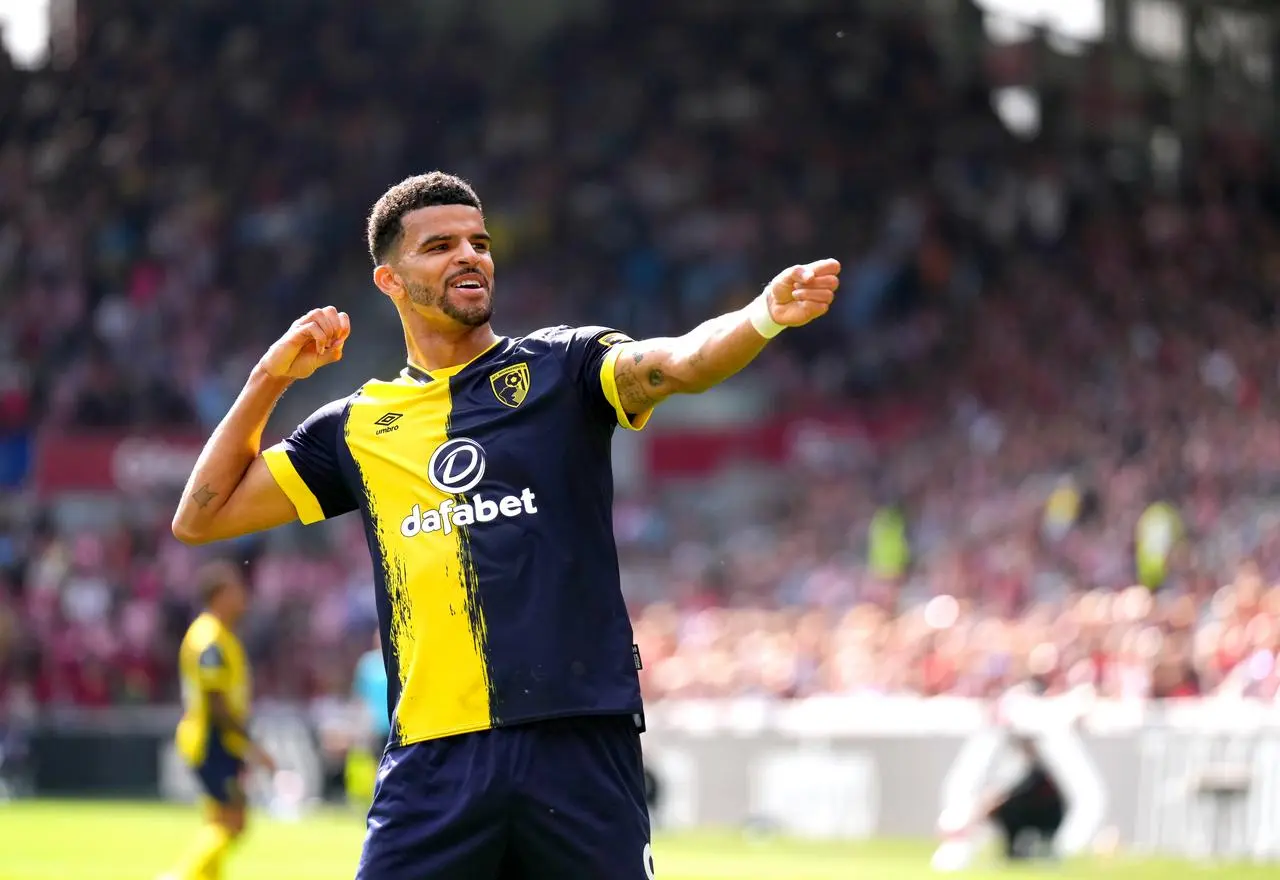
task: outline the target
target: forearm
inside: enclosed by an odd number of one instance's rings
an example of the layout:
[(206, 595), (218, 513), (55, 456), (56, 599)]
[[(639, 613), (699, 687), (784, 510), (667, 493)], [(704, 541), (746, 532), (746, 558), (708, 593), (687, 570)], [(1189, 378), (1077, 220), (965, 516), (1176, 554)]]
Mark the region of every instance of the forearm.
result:
[(173, 520), (173, 530), (176, 535), (197, 537), (205, 533), (241, 481), (250, 465), (259, 454), (262, 434), (270, 414), (290, 383), (288, 379), (269, 376), (255, 368), (232, 407), (206, 443), (190, 476)]
[(739, 372), (758, 356), (769, 340), (753, 326), (749, 307), (712, 318), (679, 337), (657, 338), (627, 344), (619, 355), (615, 375), (620, 398), (631, 413), (651, 408), (673, 393), (691, 394), (703, 392)]
[(777, 275), (759, 296), (744, 308), (707, 321), (683, 336), (624, 343), (613, 358), (616, 399), (610, 402), (631, 415), (647, 412), (672, 393), (700, 393), (734, 375), (757, 357), (771, 338), (786, 327), (800, 327), (828, 311), (838, 287), (840, 264), (829, 259), (792, 267)]
[(761, 353), (769, 341), (752, 325), (749, 307), (718, 316), (701, 324), (673, 341), (671, 369), (680, 393), (700, 393), (722, 382), (742, 370)]

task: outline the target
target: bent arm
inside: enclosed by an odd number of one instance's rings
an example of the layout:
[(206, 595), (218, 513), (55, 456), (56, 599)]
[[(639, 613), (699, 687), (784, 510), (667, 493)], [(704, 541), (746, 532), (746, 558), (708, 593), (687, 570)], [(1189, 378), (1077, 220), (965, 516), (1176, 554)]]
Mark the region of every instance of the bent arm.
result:
[(749, 307), (710, 319), (680, 337), (662, 337), (619, 344), (614, 364), (614, 374), (619, 402), (626, 412), (633, 414), (645, 413), (673, 394), (691, 394), (705, 391), (740, 371), (759, 355), (769, 341), (752, 324)]
[(238, 721), (232, 713), (222, 692), (213, 690), (207, 694), (210, 721), (216, 729), (222, 733), (229, 748), (243, 755), (250, 761), (270, 770), (275, 766), (269, 754), (252, 738), (246, 725)]
[(249, 746), (252, 741), (247, 727), (238, 721), (230, 710), (224, 694), (219, 691), (209, 691), (206, 696), (210, 721), (214, 728), (223, 733), (240, 739), (244, 745)]
[(233, 406), (208, 440), (189, 479), (172, 522), (172, 533), (184, 543), (199, 544), (232, 538), (268, 529), (291, 522), (298, 517), (293, 504), (276, 482), (260, 454), (261, 437), (269, 416), (290, 382), (255, 369)]

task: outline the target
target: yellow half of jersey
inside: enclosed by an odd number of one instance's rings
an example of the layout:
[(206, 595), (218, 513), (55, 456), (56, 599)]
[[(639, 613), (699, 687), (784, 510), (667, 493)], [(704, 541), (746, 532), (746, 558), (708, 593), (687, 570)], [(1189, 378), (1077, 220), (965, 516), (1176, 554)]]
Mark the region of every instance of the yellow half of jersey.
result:
[[(615, 424), (637, 431), (650, 413), (628, 414), (620, 404), (614, 373), (618, 350), (609, 339), (579, 339), (582, 369), (567, 367), (566, 350), (540, 338), (526, 344), (505, 339), (470, 364), (406, 375), (395, 381), (370, 381), (336, 408), (324, 408), (288, 441), (263, 451), (264, 461), (305, 524), (360, 508), (375, 564), (390, 690), (395, 702), (391, 741), (398, 745), (490, 728), (503, 723), (572, 712), (629, 710), (638, 702), (625, 609), (617, 589), (609, 507), (602, 502), (584, 513), (592, 528), (579, 527), (573, 510), (563, 510), (566, 480), (576, 480), (582, 496), (603, 499), (608, 458), (599, 453), (596, 472), (567, 459), (560, 437), (590, 436), (607, 440)], [(543, 569), (520, 568), (520, 549), (513, 536), (559, 566), (573, 559), (583, 588), (619, 598), (596, 617), (615, 624), (620, 688), (602, 698), (576, 694), (520, 703), (547, 681), (573, 680), (573, 656), (544, 674), (532, 652), (541, 633), (551, 637), (562, 628), (539, 620), (537, 599)], [(446, 457), (459, 449), (455, 470), (476, 467), (476, 479), (446, 493), (437, 472), (451, 473)], [(549, 596), (564, 594), (559, 580), (545, 585)], [(518, 679), (528, 669), (528, 686)]]
[[(425, 478), (425, 452), (445, 444), (452, 402), (448, 378), (457, 369), (433, 371), (436, 380), (425, 385), (405, 379), (390, 382), (370, 381), (351, 401), (343, 438), (365, 487), (369, 524), (377, 545), (390, 612), (389, 641), (398, 660), (396, 674), (399, 693), (396, 715), (398, 727), (412, 738), (447, 735), (484, 729), (490, 726), (489, 684), (483, 650), (487, 627), (474, 594), (474, 577), (462, 529), (437, 530), (429, 540), (408, 541), (399, 533), (404, 513), (414, 508), (433, 512), (454, 495), (446, 495)], [(294, 502), (304, 522), (321, 518), (320, 505), (282, 451), (274, 447), (263, 455), (276, 480)], [(394, 431), (380, 430), (379, 417), (391, 410), (401, 415)], [(409, 572), (419, 573), (411, 589)]]
[[(463, 529), (441, 528), (425, 540), (406, 540), (401, 534), (401, 518), (412, 508), (433, 512), (455, 496), (445, 494), (424, 477), (424, 451), (439, 447), (448, 439), (447, 426), (452, 407), (449, 381), (436, 381), (424, 386), (403, 382), (370, 382), (352, 402), (344, 438), (366, 487), (377, 487), (368, 493), (369, 513), (385, 569), (385, 586), (391, 613), (389, 636), (398, 662), (399, 701), (395, 711), (402, 730), (442, 735), (484, 729), (490, 725), (489, 679), (483, 651), (487, 636), (487, 625), (476, 597), (476, 576)], [(374, 422), (388, 407), (402, 411), (409, 429), (378, 437)], [(411, 584), (409, 572), (433, 574)]]
[(234, 757), (244, 757), (248, 745), (241, 736), (215, 730), (209, 708), (209, 696), (213, 693), (221, 694), (234, 721), (243, 728), (247, 726), (252, 699), (250, 669), (241, 643), (234, 633), (212, 614), (203, 613), (190, 625), (179, 650), (179, 670), (184, 712), (177, 731), (178, 751), (189, 764), (198, 765), (203, 761), (213, 737), (220, 737), (222, 746)]

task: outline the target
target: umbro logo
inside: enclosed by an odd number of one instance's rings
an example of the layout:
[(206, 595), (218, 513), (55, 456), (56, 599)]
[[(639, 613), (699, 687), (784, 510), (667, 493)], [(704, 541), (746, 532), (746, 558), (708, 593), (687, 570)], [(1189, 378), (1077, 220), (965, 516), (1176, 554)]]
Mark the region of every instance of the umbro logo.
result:
[(380, 426), (375, 433), (379, 435), (398, 430), (399, 425), (393, 424), (402, 418), (402, 413), (388, 412), (375, 421), (375, 425)]

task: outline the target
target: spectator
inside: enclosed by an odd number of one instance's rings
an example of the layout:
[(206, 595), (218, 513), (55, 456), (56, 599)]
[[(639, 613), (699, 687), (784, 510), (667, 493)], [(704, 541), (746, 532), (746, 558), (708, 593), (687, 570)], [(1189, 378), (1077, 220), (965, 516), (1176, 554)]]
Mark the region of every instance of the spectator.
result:
[[(781, 254), (835, 253), (849, 276), (830, 325), (780, 337), (748, 379), (781, 410), (913, 415), (891, 444), (815, 443), (803, 461), (686, 489), (652, 484), (617, 498), (620, 552), (650, 699), (736, 695), (781, 699), (866, 692), (989, 697), (1030, 678), (1049, 693), (1084, 692), (1121, 699), (1224, 693), (1274, 701), (1280, 678), (1280, 523), (1274, 498), (1280, 466), (1277, 183), (1266, 162), (1241, 161), (1241, 134), (1209, 132), (1179, 186), (1159, 191), (1112, 180), (1085, 143), (1047, 136), (1028, 148), (1004, 131), (981, 90), (950, 80), (919, 21), (847, 11), (702, 19), (675, 9), (570, 26), (524, 52), (499, 51), (496, 36), (470, 24), (435, 28), (349, 0), (311, 16), (303, 4), (170, 4), (115, 0), (79, 10), (77, 57), (69, 66), (0, 77), (0, 252), (0, 430), (149, 431), (215, 424), (272, 328), (360, 283), (367, 272), (353, 220), (394, 177), (431, 163), (465, 172), (496, 197), (487, 215), (502, 261), (501, 319), (511, 332), (562, 321), (621, 325), (634, 334), (661, 334), (744, 298)], [(142, 533), (42, 524), (1, 544), (0, 699), (95, 705), (175, 699), (172, 657), (191, 605), (192, 551), (167, 541), (163, 505), (130, 510)], [(267, 698), (305, 699), (345, 692), (374, 610), (356, 528), (340, 522), (318, 540), (291, 535), (254, 547), (255, 610), (247, 640)], [(1135, 563), (1142, 513), (1158, 502), (1179, 528), (1153, 575)], [(380, 326), (363, 301), (350, 309), (358, 326)], [(812, 47), (803, 57), (767, 49), (780, 44)]]

